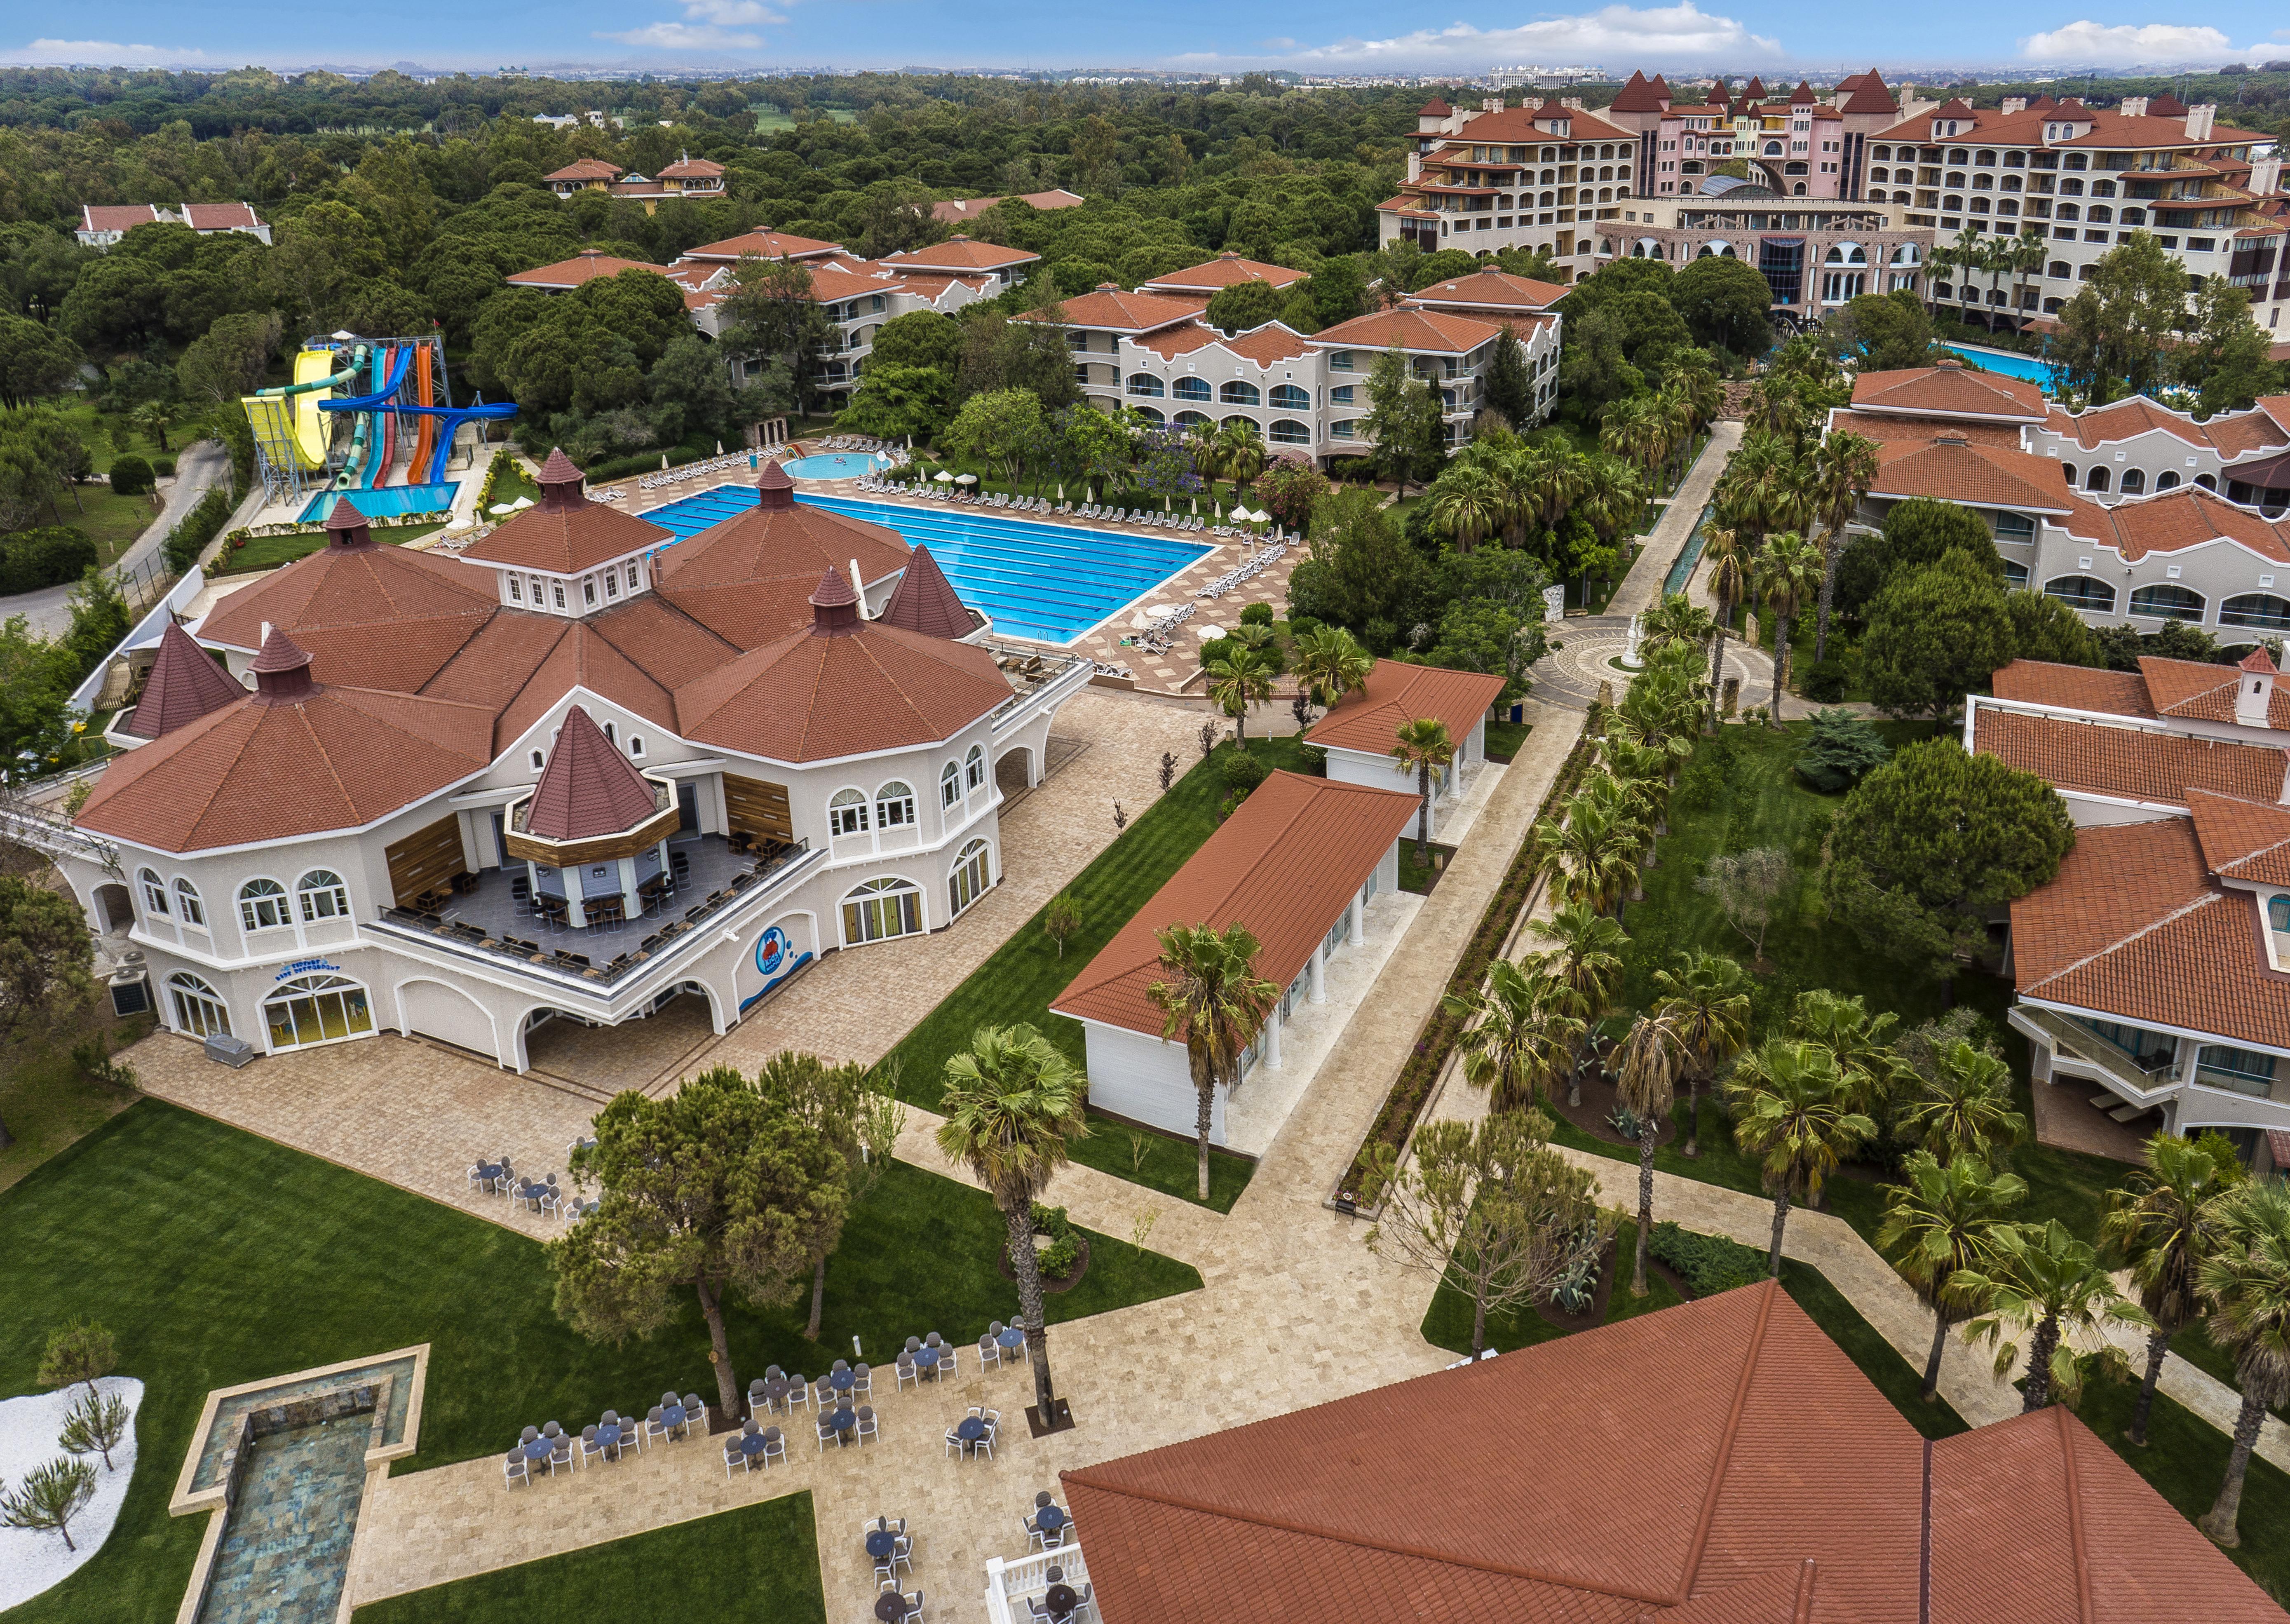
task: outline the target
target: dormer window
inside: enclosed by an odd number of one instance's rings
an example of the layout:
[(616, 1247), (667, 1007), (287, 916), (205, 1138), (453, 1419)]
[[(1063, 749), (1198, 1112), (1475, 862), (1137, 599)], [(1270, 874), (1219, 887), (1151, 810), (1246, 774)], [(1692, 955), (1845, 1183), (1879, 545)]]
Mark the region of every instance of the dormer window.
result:
[(595, 576), (582, 577), (581, 584), (584, 606), (593, 608), (598, 600)]
[(520, 578), (511, 572), (507, 578), (509, 595), (511, 602), (521, 604), (524, 600), (523, 586)]
[(552, 583), (552, 592), (554, 606), (560, 611), (565, 609), (567, 605), (564, 585), (561, 581)]
[(616, 572), (606, 571), (604, 577), (606, 596), (608, 599), (617, 598), (619, 595), (619, 578)]
[(635, 561), (630, 561), (626, 566), (626, 582), (628, 590), (633, 593), (639, 590), (641, 583), (640, 564)]

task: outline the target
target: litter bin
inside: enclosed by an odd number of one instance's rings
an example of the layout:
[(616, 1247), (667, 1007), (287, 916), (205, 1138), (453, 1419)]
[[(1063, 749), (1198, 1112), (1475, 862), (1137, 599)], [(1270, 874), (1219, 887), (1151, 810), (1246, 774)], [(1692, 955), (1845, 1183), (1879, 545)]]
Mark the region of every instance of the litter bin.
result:
[(244, 1040), (225, 1034), (212, 1034), (204, 1039), (204, 1053), (208, 1059), (235, 1068), (242, 1067), (254, 1058), (255, 1052), (251, 1044)]

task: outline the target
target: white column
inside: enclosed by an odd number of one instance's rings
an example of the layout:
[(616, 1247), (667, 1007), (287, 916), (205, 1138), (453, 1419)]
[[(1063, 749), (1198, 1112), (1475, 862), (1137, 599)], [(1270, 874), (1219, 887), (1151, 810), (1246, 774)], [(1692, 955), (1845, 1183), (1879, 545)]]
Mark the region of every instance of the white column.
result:
[(1278, 1069), (1282, 1068), (1281, 1028), (1282, 1019), (1277, 1003), (1267, 1021), (1265, 1030), (1265, 1062), (1270, 1068)]
[(641, 915), (641, 907), (637, 889), (638, 884), (634, 857), (630, 856), (617, 860), (621, 892), (623, 900), (625, 919), (635, 920)]
[(1325, 941), (1315, 948), (1309, 964), (1309, 1002), (1315, 1004), (1325, 1004), (1325, 965), (1326, 952)]
[(565, 880), (567, 924), (573, 928), (584, 928), (587, 922), (582, 900), (585, 892), (581, 869), (585, 865), (575, 864), (561, 867), (559, 871)]
[(528, 882), (528, 895), (530, 907), (537, 913), (539, 907), (538, 900), (540, 893), (538, 879), (537, 864), (528, 858), (525, 861)]
[(1365, 945), (1365, 904), (1361, 895), (1356, 892), (1349, 905), (1348, 915), (1348, 939), (1349, 945), (1356, 948)]

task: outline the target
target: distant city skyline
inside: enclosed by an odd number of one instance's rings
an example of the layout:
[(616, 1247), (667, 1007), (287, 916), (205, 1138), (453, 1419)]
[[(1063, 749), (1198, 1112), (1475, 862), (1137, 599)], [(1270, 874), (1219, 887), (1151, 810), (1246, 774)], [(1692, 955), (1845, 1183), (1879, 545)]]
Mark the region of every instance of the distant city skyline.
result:
[(204, 9), (134, 0), (90, 0), (45, 28), (0, 35), (0, 62), (202, 68), (412, 65), (433, 70), (703, 69), (959, 68), (1236, 72), (1270, 68), (1316, 76), (1484, 75), (1525, 64), (1594, 64), (1613, 72), (1859, 70), (2025, 73), (2196, 67), (2290, 58), (2290, 31), (2278, 5), (2236, 0), (2185, 20), (2158, 20), (2161, 8), (2090, 12), (2078, 6), (1971, 14), (1899, 8), (1815, 6), (1801, 0), (1751, 7), (1616, 4), (1529, 17), (1485, 7), (1431, 26), (1396, 33), (1391, 8), (1350, 1), (1271, 0), (1242, 8), (1185, 0), (1112, 12), (1023, 0), (981, 11), (907, 0), (613, 0), (476, 9), (436, 0), (399, 0), (382, 30), (351, 25), (349, 12), (260, 0)]

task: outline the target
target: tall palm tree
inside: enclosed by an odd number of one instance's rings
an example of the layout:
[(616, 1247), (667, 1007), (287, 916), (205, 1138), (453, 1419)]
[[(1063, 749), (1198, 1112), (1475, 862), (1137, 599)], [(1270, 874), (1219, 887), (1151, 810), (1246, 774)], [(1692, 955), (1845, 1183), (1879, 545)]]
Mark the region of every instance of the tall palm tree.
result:
[(1748, 1044), (1751, 1003), (1750, 977), (1735, 959), (1716, 953), (1695, 948), (1677, 955), (1677, 968), (1654, 971), (1655, 1011), (1669, 1020), (1684, 1051), (1689, 1096), (1689, 1126), (1684, 1155), (1698, 1157), (1699, 1094), (1702, 1085), (1714, 1080), (1718, 1068)]
[(2012, 1148), (2028, 1136), (2028, 1119), (2014, 1108), (2011, 1070), (2006, 1061), (1967, 1042), (1958, 1042), (1935, 1055), (1934, 1075), (1903, 1101), (1897, 1114), (1895, 1128), (1905, 1138), (1920, 1140), (1937, 1157), (1969, 1154), (2000, 1164)]
[(1205, 669), (1210, 682), (1207, 696), (1221, 711), (1236, 719), (1237, 740), (1245, 748), (1245, 718), (1249, 705), (1269, 700), (1272, 687), (1272, 667), (1259, 651), (1245, 646), (1221, 651), (1207, 661)]
[(1836, 1056), (1845, 1076), (1849, 1107), (1880, 1122), (1885, 1119), (1893, 1092), (1910, 1069), (1894, 1049), (1893, 1034), (1899, 1018), (1889, 1011), (1870, 1014), (1861, 994), (1846, 996), (1827, 989), (1812, 989), (1799, 995), (1793, 1006), (1790, 1035), (1822, 1044)]
[(1646, 473), (1659, 464), (1662, 431), (1650, 397), (1636, 395), (1614, 402), (1605, 408), (1600, 435), (1600, 449)]
[[(1534, 955), (1533, 965), (1547, 971), (1557, 986), (1566, 990), (1567, 1000), (1553, 999), (1553, 1008), (1589, 1027), (1605, 1019), (1613, 1007), (1624, 973), (1621, 952), (1629, 940), (1621, 924), (1584, 901), (1568, 901), (1555, 908), (1549, 921), (1530, 921), (1529, 930), (1538, 938), (1553, 945)], [(1579, 1049), (1568, 1070), (1569, 1106), (1580, 1106)]]
[(1692, 647), (1697, 654), (1706, 646), (1714, 625), (1710, 612), (1693, 603), (1685, 592), (1663, 595), (1641, 618), (1642, 647), (1651, 652), (1673, 643)]
[(1664, 1013), (1648, 1012), (1637, 1017), (1621, 1047), (1621, 1069), (1617, 1078), (1617, 1101), (1635, 1115), (1638, 1120), (1639, 1195), (1637, 1244), (1630, 1293), (1641, 1297), (1646, 1294), (1645, 1263), (1653, 1220), (1653, 1160), (1659, 1130), (1674, 1108), (1676, 1079), (1689, 1060), (1676, 1023)]
[(1744, 596), (1748, 585), (1748, 549), (1738, 531), (1726, 526), (1714, 531), (1705, 543), (1703, 554), (1707, 568), (1706, 585), (1717, 602), (1709, 679), (1709, 724), (1713, 732), (1718, 726), (1721, 689), (1723, 652), (1734, 608)]
[(1413, 772), (1417, 777), (1419, 798), (1419, 821), (1414, 859), (1419, 868), (1428, 864), (1432, 778), (1435, 770), (1446, 768), (1455, 758), (1456, 749), (1445, 722), (1436, 718), (1415, 718), (1397, 727), (1390, 754), (1399, 772)]
[(2014, 280), (2013, 318), (2015, 332), (2024, 332), (2025, 324), (2018, 314), (2022, 308), (2020, 295), (2027, 281), (2044, 268), (2049, 254), (2048, 242), (2043, 228), (2037, 223), (2023, 224), (2018, 236), (2010, 240), (2005, 250)]
[(2206, 1261), (2199, 1276), (2200, 1288), (2214, 1305), (2205, 1324), (2214, 1342), (2236, 1356), (2236, 1378), (2242, 1397), (2226, 1474), (2216, 1502), (2198, 1524), (2215, 1542), (2230, 1547), (2238, 1544), (2238, 1508), (2248, 1460), (2267, 1411), (2290, 1398), (2290, 1184), (2270, 1180), (2242, 1186), (2226, 1203), (2224, 1244)]
[(1724, 404), (1723, 386), (1716, 372), (1706, 366), (1696, 364), (1678, 367), (1670, 376), (1677, 380), (1681, 396), (1693, 409), (1693, 428), (1697, 429), (1714, 420)]
[(1638, 828), (1626, 807), (1618, 799), (1593, 795), (1588, 783), (1565, 804), (1562, 818), (1538, 820), (1528, 835), (1539, 860), (1555, 871), (1552, 891), (1567, 901), (1585, 903), (1598, 912), (1620, 915), (1621, 905), (1636, 876), (1637, 857), (1643, 844)]
[(1295, 663), (1298, 677), (1316, 700), (1325, 708), (1333, 708), (1349, 692), (1363, 686), (1376, 662), (1346, 627), (1325, 626), (1298, 636), (1295, 640)]
[(1265, 447), (1252, 421), (1237, 416), (1221, 426), (1214, 439), (1221, 475), (1234, 484), (1236, 500), (1262, 471), (1265, 462)]
[(1806, 411), (1792, 380), (1775, 374), (1770, 374), (1751, 386), (1745, 408), (1747, 429), (1777, 437), (1793, 445), (1802, 435)]
[(967, 1048), (947, 1060), (937, 1142), (949, 1161), (966, 1164), (1005, 1216), (1009, 1255), (1020, 1286), (1021, 1313), (1034, 1371), (1038, 1415), (1045, 1423), (1053, 1414), (1053, 1392), (1047, 1353), (1042, 1282), (1032, 1240), (1031, 1207), (1059, 1168), (1068, 1164), (1070, 1142), (1088, 1135), (1084, 1112), (1088, 1081), (1057, 1046), (1029, 1024), (979, 1027)]
[(2134, 1444), (2143, 1445), (2157, 1382), (2173, 1337), (2203, 1312), (2200, 1271), (2225, 1243), (2224, 1198), (2247, 1177), (2230, 1142), (2221, 1134), (2187, 1138), (2159, 1132), (2146, 1142), (2144, 1165), (2132, 1173), (2126, 1186), (2110, 1191), (2099, 1236), (2108, 1263), (2127, 1265), (2142, 1304), (2152, 1321), (2141, 1391), (2127, 1435)]
[(1818, 586), (1822, 564), (1817, 551), (1794, 529), (1768, 538), (1753, 568), (1753, 580), (1773, 618), (1774, 647), (1772, 723), (1780, 725), (1782, 697), (1788, 676), (1790, 633), (1792, 621), (1806, 596)]
[(1148, 996), (1164, 1013), (1163, 1039), (1184, 1042), (1197, 1095), (1197, 1141), (1199, 1199), (1209, 1197), (1209, 1141), (1215, 1091), (1221, 1084), (1229, 1095), (1239, 1084), (1241, 1059), (1264, 1025), (1281, 989), (1255, 975), (1254, 962), (1261, 944), (1245, 927), (1236, 922), (1220, 931), (1207, 924), (1171, 924), (1155, 932), (1161, 950), (1156, 964), (1162, 976), (1148, 986)]
[(2071, 1343), (2079, 1333), (2096, 1342), (2115, 1326), (2149, 1327), (2146, 1312), (2124, 1296), (2093, 1246), (2075, 1237), (2057, 1219), (2044, 1223), (2006, 1225), (1996, 1232), (1990, 1262), (1965, 1272), (1956, 1284), (1966, 1292), (1988, 1299), (1989, 1307), (1971, 1328), (1975, 1338), (2000, 1345), (1995, 1366), (1999, 1376), (2009, 1371), (2018, 1356), (2018, 1333), (2030, 1336), (2023, 1395), (2023, 1414), (2042, 1409), (2057, 1397), (2072, 1400), (2080, 1389), (2083, 1371)]
[(1834, 1053), (1820, 1044), (1775, 1037), (1742, 1060), (1729, 1078), (1726, 1091), (1734, 1109), (1736, 1144), (1744, 1154), (1760, 1157), (1765, 1184), (1775, 1199), (1768, 1267), (1778, 1279), (1786, 1223), (1791, 1205), (1818, 1201), (1828, 1174), (1854, 1150), (1874, 1135), (1875, 1124), (1869, 1117), (1850, 1108), (1850, 1084)]
[(1583, 1020), (1568, 1012), (1573, 995), (1541, 965), (1520, 965), (1500, 958), (1491, 965), (1485, 987), (1445, 995), (1442, 1008), (1469, 1024), (1457, 1041), (1466, 1080), (1490, 1093), (1490, 1110), (1498, 1113), (1525, 1109), (1547, 1099), (1557, 1077), (1567, 1069), (1586, 1026)]
[(1912, 1151), (1902, 1162), (1902, 1184), (1885, 1186), (1886, 1207), (1876, 1244), (1935, 1317), (1921, 1396), (1927, 1404), (1936, 1401), (1938, 1378), (1950, 1328), (1984, 1308), (1985, 1301), (1962, 1284), (1979, 1276), (1991, 1262), (1996, 1235), (2008, 1211), (2026, 1196), (2026, 1183), (2013, 1173), (1993, 1172), (1977, 1156), (1957, 1156), (1943, 1166), (1930, 1152)]
[(1503, 492), (1492, 474), (1474, 465), (1448, 468), (1434, 483), (1429, 493), (1430, 522), (1437, 530), (1453, 539), (1459, 552), (1469, 553), (1480, 540), (1500, 529), (1505, 505)]
[(1816, 617), (1814, 658), (1817, 666), (1824, 657), (1838, 565), (1846, 546), (1846, 531), (1878, 477), (1878, 451), (1873, 442), (1849, 431), (1830, 434), (1821, 446), (1817, 481), (1816, 516), (1822, 526), (1822, 569)]

